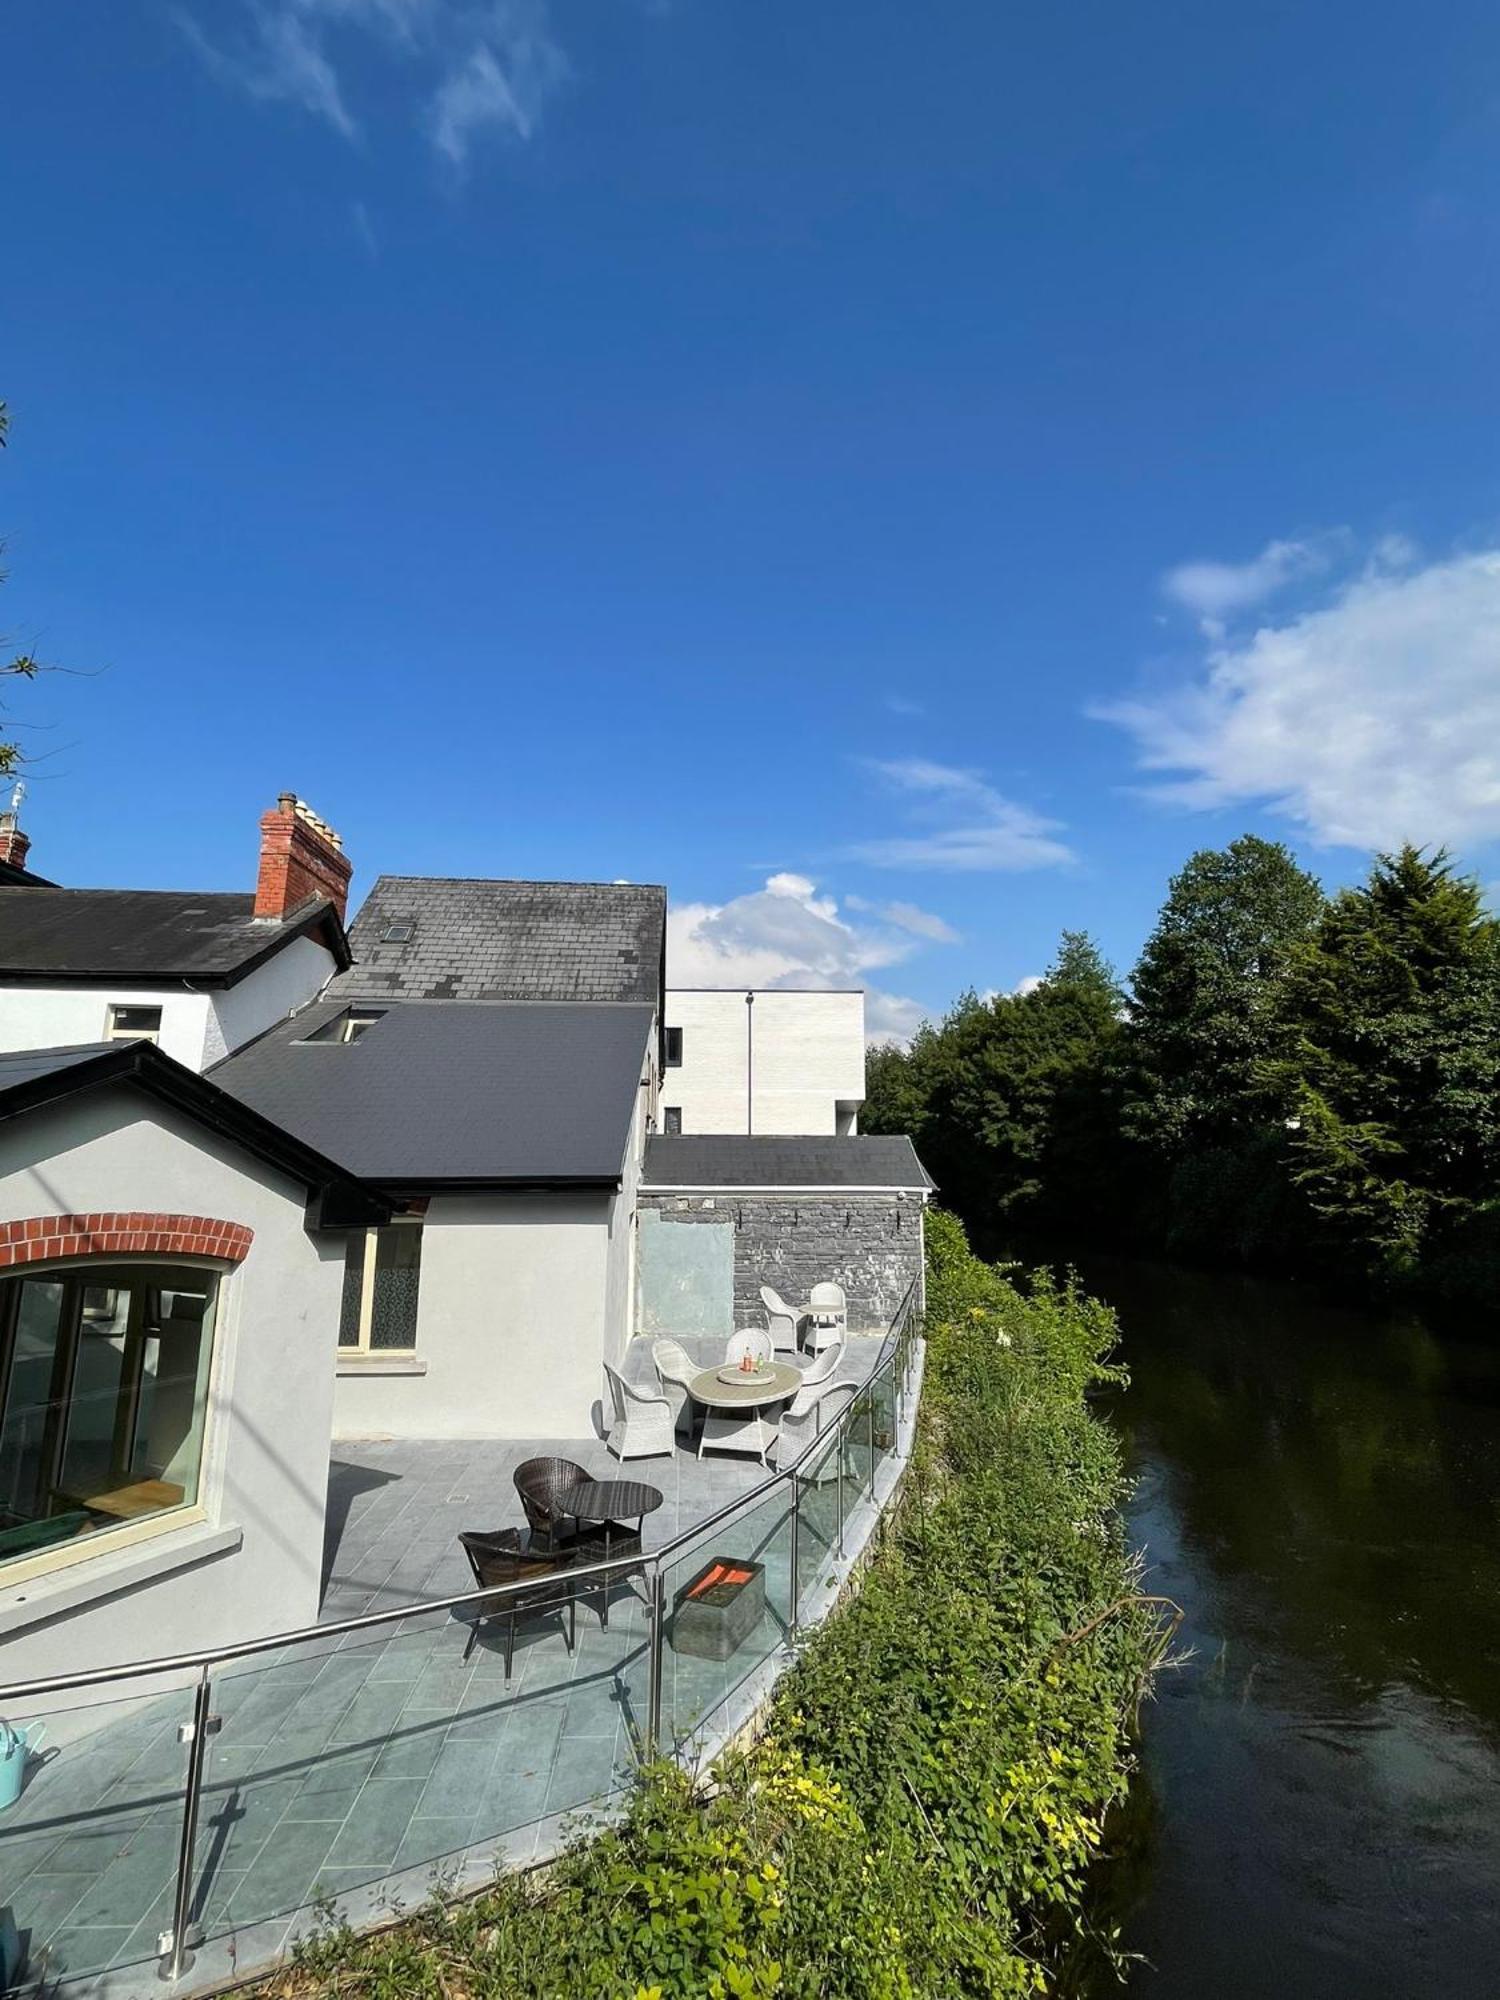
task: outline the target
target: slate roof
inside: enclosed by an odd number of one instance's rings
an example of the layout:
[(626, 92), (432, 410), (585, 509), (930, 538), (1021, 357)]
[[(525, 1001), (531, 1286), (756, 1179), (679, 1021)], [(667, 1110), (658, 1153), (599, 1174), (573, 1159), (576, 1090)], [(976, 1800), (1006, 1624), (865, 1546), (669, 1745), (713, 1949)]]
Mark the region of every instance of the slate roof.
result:
[(925, 1190), (935, 1186), (920, 1162), (907, 1136), (654, 1135), (647, 1140), (643, 1182), (645, 1186), (691, 1188), (734, 1187), (859, 1188)]
[(8, 861), (0, 860), (0, 885), (51, 887), (57, 886), (29, 869)]
[(636, 1106), (652, 1011), (647, 1005), (391, 1001), (376, 1022), (351, 1044), (306, 1039), (345, 1011), (348, 1003), (324, 998), (220, 1063), (210, 1074), (217, 1085), (368, 1180), (403, 1190), (446, 1184), (614, 1184), (619, 1180)]
[[(343, 996), (479, 1001), (510, 1000), (639, 1002), (660, 1005), (667, 893), (663, 887), (637, 884), (542, 882), (381, 875), (361, 908), (349, 934), (356, 964), (337, 984)], [(409, 925), (410, 938), (384, 942), (387, 932)]]
[(268, 1120), (147, 1042), (103, 1042), (0, 1054), (0, 1122), (96, 1088), (132, 1088), (169, 1105), (222, 1139), (231, 1139), (249, 1153), (289, 1174), (309, 1191), (309, 1226), (335, 1228), (366, 1226), (389, 1219), (390, 1200), (357, 1182), (344, 1165)]
[(295, 938), (316, 932), (342, 966), (348, 964), (348, 945), (333, 906), (319, 898), (279, 922), (255, 918), (253, 894), (0, 885), (0, 981), (191, 981), (208, 986), (231, 986)]

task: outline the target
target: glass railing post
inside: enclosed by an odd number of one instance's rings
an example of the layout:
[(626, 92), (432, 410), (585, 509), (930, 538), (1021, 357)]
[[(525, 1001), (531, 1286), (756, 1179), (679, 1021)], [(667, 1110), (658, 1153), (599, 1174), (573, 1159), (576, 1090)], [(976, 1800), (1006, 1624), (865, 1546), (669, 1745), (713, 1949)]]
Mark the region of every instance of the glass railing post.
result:
[(163, 1981), (175, 1982), (192, 1963), (192, 1946), (197, 1940), (191, 1917), (192, 1896), (199, 1811), (208, 1740), (218, 1724), (210, 1714), (212, 1694), (209, 1666), (203, 1665), (195, 1692), (193, 1715), (186, 1737), (189, 1751), (171, 1930), (160, 1935), (157, 1946), (162, 1955), (159, 1971)]
[(845, 1508), (845, 1483), (844, 1464), (849, 1426), (847, 1419), (850, 1413), (846, 1412), (846, 1422), (839, 1425), (834, 1442), (836, 1458), (836, 1504), (838, 1524), (837, 1545), (837, 1555), (842, 1558), (845, 1551), (844, 1516)]
[(798, 1632), (800, 1537), (800, 1514), (801, 1482), (794, 1469), (790, 1476), (792, 1490), (790, 1524), (790, 1569), (788, 1626), (789, 1636), (795, 1641)]
[(649, 1680), (647, 1734), (647, 1753), (650, 1758), (657, 1756), (661, 1738), (664, 1659), (666, 1579), (662, 1563), (658, 1560), (652, 1571), (650, 1597), (648, 1609), (649, 1635)]

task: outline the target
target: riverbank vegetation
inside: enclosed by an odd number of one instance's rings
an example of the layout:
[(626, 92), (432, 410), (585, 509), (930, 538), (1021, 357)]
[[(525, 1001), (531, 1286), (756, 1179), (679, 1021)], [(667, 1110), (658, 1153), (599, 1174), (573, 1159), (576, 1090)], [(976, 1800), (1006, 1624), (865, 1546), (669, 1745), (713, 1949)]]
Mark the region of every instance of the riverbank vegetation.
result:
[(760, 1744), (723, 1762), (709, 1796), (671, 1766), (656, 1766), (641, 1782), (624, 1824), (573, 1850), (545, 1877), (507, 1878), (475, 1900), (443, 1902), (373, 1939), (331, 1934), (264, 1990), (269, 1994), (480, 2000), (562, 1999), (913, 2000), (1047, 1993), (1086, 1935), (1087, 1881), (1107, 1808), (1123, 1794), (1131, 1762), (1130, 1721), (1162, 1642), (1152, 1605), (1136, 1597), (1117, 1512), (1122, 1474), (1113, 1437), (1087, 1406), (1090, 1389), (1119, 1378), (1109, 1359), (1116, 1331), (1108, 1309), (1043, 1277), (1021, 1290), (971, 1255), (958, 1223), (939, 1213), (930, 1218), (927, 1373), (914, 1460), (855, 1596), (817, 1631), (777, 1694)]
[(1192, 857), (1176, 878), (1126, 991), (1087, 938), (1069, 932), (1048, 975), (1027, 993), (961, 998), (942, 1023), (872, 1057), (864, 1131), (910, 1131), (929, 1170), (983, 1248), (1063, 1231), (1074, 1246), (1119, 1244), (1191, 1260), (1321, 1276), (1349, 1289), (1400, 1290), (1492, 1306), (1500, 1263), (1500, 931), (1477, 886), (1444, 855), (1409, 848), (1375, 859), (1364, 883), (1329, 898), (1281, 845), (1248, 837)]

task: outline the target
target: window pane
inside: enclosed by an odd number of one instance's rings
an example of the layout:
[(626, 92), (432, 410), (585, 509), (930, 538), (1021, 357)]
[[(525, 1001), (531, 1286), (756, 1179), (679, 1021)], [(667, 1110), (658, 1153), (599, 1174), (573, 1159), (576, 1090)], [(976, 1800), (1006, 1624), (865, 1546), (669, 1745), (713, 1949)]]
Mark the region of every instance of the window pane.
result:
[(66, 1288), (60, 1280), (26, 1279), (10, 1281), (19, 1294), (13, 1351), (0, 1430), (0, 1555), (15, 1532), (45, 1515), (44, 1463), (52, 1385)]
[(350, 1232), (347, 1242), (338, 1345), (346, 1347), (358, 1347), (360, 1338), (360, 1315), (367, 1234), (363, 1231)]
[(371, 1349), (410, 1349), (415, 1347), (421, 1239), (420, 1226), (393, 1225), (377, 1231), (376, 1269), (370, 1340)]
[(5, 1280), (0, 1299), (16, 1286), (16, 1336), (5, 1391), (5, 1418), (0, 1433), (0, 1558), (25, 1555), (182, 1506), (197, 1499), (217, 1279), (199, 1267), (91, 1266), (88, 1278)]
[(158, 1006), (114, 1005), (110, 1009), (110, 1033), (113, 1038), (155, 1037), (161, 1029), (162, 1009)]

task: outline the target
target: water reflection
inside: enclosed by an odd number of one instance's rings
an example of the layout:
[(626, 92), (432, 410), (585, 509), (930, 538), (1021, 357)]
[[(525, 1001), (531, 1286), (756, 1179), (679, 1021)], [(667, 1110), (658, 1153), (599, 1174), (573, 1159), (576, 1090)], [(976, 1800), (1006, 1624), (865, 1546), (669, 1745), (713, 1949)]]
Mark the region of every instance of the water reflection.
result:
[(1150, 1556), (1150, 1585), (1185, 1604), (1192, 1663), (1166, 1680), (1145, 1722), (1149, 1787), (1137, 1804), (1145, 1887), (1126, 1923), (1126, 1941), (1152, 1961), (1132, 1978), (1132, 1994), (1232, 2000), (1500, 1995), (1500, 1340), (1436, 1334), (1417, 1319), (1330, 1308), (1287, 1287), (1095, 1259), (1086, 1276), (1121, 1311), (1134, 1386), (1116, 1410), (1138, 1478), (1130, 1525)]

